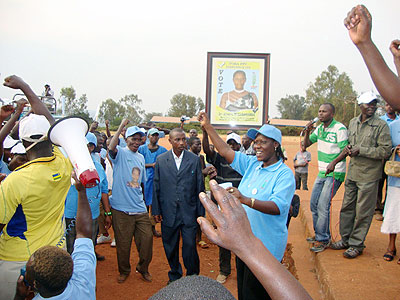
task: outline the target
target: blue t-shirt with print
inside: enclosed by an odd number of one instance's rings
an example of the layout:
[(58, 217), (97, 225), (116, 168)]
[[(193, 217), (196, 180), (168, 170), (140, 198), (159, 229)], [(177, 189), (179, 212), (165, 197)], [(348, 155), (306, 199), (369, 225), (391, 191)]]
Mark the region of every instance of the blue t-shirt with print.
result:
[(117, 152), (115, 158), (113, 158), (111, 152), (109, 156), (113, 165), (113, 180), (112, 195), (110, 198), (110, 206), (114, 209), (128, 213), (146, 213), (147, 209), (143, 198), (143, 194), (141, 186), (141, 183), (145, 184), (146, 180), (145, 161), (143, 155), (137, 152), (133, 152), (127, 147), (123, 147), (117, 146)]
[[(85, 189), (90, 206), (92, 214), (92, 219), (95, 219), (99, 217), (100, 213), (99, 205), (101, 200), (102, 193), (108, 194), (108, 183), (106, 175), (104, 170), (101, 164), (95, 161), (94, 162), (95, 167), (100, 179), (99, 184), (94, 187)], [(67, 218), (76, 218), (77, 210), (78, 197), (78, 193), (74, 185), (72, 185), (69, 190), (66, 199), (64, 216)]]

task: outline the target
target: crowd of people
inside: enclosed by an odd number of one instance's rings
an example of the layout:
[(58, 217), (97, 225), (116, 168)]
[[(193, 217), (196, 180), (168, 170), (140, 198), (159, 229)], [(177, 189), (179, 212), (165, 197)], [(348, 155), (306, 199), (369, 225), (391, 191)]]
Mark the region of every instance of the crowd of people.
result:
[[(344, 22), (351, 39), (360, 51), (378, 91), (387, 102), (385, 115), (380, 118), (376, 115), (378, 95), (370, 92), (361, 94), (358, 100), (360, 115), (352, 119), (347, 127), (334, 119), (335, 107), (330, 103), (321, 104), (318, 113), (319, 125), (314, 129), (312, 121), (307, 124), (300, 150), (294, 158), (294, 173), (285, 163), (281, 130), (267, 123), (258, 129), (250, 129), (242, 137), (231, 131), (224, 141), (211, 124), (206, 113), (199, 113), (198, 118), (202, 132), (201, 141), (195, 129), (191, 129), (188, 137), (182, 127), (165, 132), (154, 126), (141, 128), (124, 119), (113, 136), (106, 121), (106, 133), (98, 132), (98, 122), (92, 123), (86, 136), (87, 148), (99, 177), (98, 185), (87, 188), (81, 184), (63, 150), (52, 144), (47, 135), (55, 121), (48, 108), (22, 79), (16, 76), (6, 77), (4, 86), (22, 91), (28, 100), (18, 100), (16, 106), (6, 105), (0, 108), (0, 122), (8, 120), (0, 130), (1, 173), (0, 214), (0, 296), (5, 299), (95, 299), (96, 275), (96, 262), (106, 258), (94, 250), (97, 243), (111, 241), (116, 248), (118, 267), (117, 283), (123, 284), (131, 273), (130, 256), (133, 239), (139, 256), (135, 269), (147, 283), (153, 281), (149, 269), (153, 255), (153, 238), (161, 237), (169, 267), (167, 287), (159, 291), (152, 299), (169, 299), (178, 293), (182, 298), (197, 291), (194, 287), (197, 283), (210, 293), (210, 299), (233, 299), (232, 295), (222, 286), (231, 274), (231, 250), (236, 256), (238, 299), (310, 299), (309, 295), (294, 277), (280, 264), (286, 247), (290, 217), (297, 215), (299, 202), (295, 189), (308, 189), (307, 177), (311, 155), (306, 149), (313, 144), (318, 144), (318, 175), (313, 185), (310, 202), (315, 236), (307, 238), (313, 252), (321, 252), (328, 248), (342, 251), (345, 258), (355, 258), (363, 253), (365, 240), (375, 212), (383, 212), (381, 232), (389, 234), (388, 250), (382, 257), (389, 262), (396, 256), (395, 240), (400, 228), (400, 207), (396, 198), (400, 195), (400, 174), (384, 175), (384, 161), (400, 161), (400, 121), (394, 112), (400, 109), (400, 80), (387, 66), (371, 39), (372, 16), (364, 6), (359, 5), (350, 11)], [(219, 247), (219, 273), (215, 281), (200, 277), (200, 263), (197, 246), (208, 247), (202, 239), (202, 232)], [(329, 220), (332, 199), (343, 182), (345, 190), (340, 216), (340, 240), (332, 242)], [(400, 41), (394, 40), (390, 47), (400, 76)], [(171, 146), (170, 151), (158, 144), (159, 138), (166, 135)], [(181, 238), (183, 264), (190, 279), (181, 279), (184, 273), (179, 258)], [(28, 102), (32, 110), (20, 119)], [(210, 194), (206, 195), (205, 180), (209, 178)], [(387, 192), (381, 191), (387, 177)], [(156, 223), (161, 223), (161, 233), (156, 230)], [(346, 156), (351, 159), (346, 169)], [(114, 241), (109, 232), (112, 225)]]

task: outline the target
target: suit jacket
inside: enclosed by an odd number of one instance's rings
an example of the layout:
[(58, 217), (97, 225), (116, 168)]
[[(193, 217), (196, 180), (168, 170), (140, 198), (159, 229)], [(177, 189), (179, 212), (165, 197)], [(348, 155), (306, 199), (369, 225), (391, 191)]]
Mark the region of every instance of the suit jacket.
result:
[(174, 225), (177, 212), (177, 206), (178, 202), (183, 214), (183, 224), (190, 225), (196, 224), (197, 216), (205, 216), (205, 211), (199, 199), (199, 193), (204, 191), (204, 181), (202, 173), (201, 163), (199, 157), (188, 151), (184, 150), (183, 156), (179, 171), (177, 169), (175, 161), (171, 150), (157, 157), (154, 173), (152, 215), (161, 215), (163, 219), (163, 225), (171, 227)]

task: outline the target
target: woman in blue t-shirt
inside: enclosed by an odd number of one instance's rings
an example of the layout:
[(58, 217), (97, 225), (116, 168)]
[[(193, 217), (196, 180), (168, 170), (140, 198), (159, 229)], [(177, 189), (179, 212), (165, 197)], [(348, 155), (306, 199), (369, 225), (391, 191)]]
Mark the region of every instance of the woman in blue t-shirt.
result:
[[(259, 130), (255, 129), (248, 130), (247, 134), (254, 142), (255, 156), (249, 156), (243, 153), (233, 151), (218, 134), (210, 123), (206, 114), (203, 112), (198, 115), (202, 128), (207, 132), (218, 151), (236, 171), (244, 176), (238, 188), (231, 187), (226, 189), (240, 200), (248, 216), (252, 230), (257, 238), (261, 240), (265, 246), (275, 257), (278, 261), (282, 260), (286, 246), (287, 238), (287, 230), (286, 223), (291, 201), (295, 191), (295, 181), (293, 173), (284, 163), (281, 145), (282, 136), (280, 130), (270, 125), (265, 124)], [(236, 257), (238, 289), (239, 300), (246, 299), (269, 299), (269, 295), (249, 269), (240, 259)]]

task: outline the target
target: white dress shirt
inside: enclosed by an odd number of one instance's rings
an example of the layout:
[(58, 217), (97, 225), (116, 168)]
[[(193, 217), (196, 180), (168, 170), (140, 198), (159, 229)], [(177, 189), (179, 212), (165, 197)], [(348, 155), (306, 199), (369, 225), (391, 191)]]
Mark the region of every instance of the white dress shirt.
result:
[(184, 153), (184, 152), (183, 150), (181, 154), (178, 158), (175, 154), (173, 150), (172, 151), (172, 152), (176, 165), (178, 172), (182, 161), (182, 160)]

